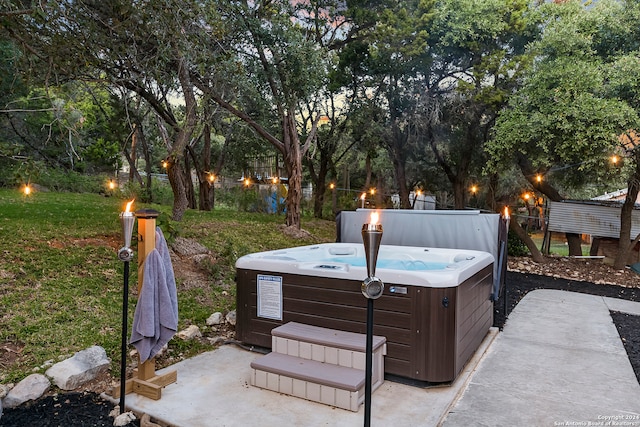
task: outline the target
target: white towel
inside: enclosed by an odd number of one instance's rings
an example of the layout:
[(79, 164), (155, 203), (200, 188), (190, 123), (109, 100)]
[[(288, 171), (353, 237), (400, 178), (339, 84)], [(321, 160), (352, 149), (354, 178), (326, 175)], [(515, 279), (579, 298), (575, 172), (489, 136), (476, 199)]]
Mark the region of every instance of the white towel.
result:
[(136, 348), (139, 354), (141, 363), (155, 356), (177, 331), (178, 321), (178, 313), (177, 294), (173, 270), (166, 242), (159, 227), (156, 231), (156, 248), (147, 254), (143, 267), (143, 283), (134, 315), (131, 338), (131, 342)]

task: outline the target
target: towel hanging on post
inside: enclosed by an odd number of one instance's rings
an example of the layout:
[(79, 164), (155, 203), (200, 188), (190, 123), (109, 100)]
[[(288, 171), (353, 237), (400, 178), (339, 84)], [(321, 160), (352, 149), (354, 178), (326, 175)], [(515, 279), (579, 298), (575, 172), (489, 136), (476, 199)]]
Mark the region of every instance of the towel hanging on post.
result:
[(178, 308), (176, 284), (168, 248), (159, 226), (156, 230), (156, 244), (154, 249), (148, 253), (144, 261), (144, 271), (143, 282), (134, 315), (130, 342), (135, 346), (139, 354), (141, 363), (154, 357), (173, 336), (177, 332), (178, 322)]

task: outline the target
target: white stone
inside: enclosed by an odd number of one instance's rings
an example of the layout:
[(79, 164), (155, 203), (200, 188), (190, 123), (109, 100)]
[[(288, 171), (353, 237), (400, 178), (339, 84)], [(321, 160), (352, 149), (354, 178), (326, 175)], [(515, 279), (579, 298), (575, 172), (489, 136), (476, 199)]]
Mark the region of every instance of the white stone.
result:
[(115, 417), (114, 424), (112, 425), (117, 426), (125, 426), (131, 422), (136, 420), (136, 418), (133, 412), (125, 412)]
[(210, 326), (217, 325), (221, 324), (223, 320), (223, 314), (219, 312), (214, 312), (206, 321), (206, 325)]
[(103, 347), (97, 346), (93, 346), (84, 350), (78, 352), (70, 358), (67, 359), (54, 365), (46, 371), (46, 375), (52, 378), (54, 383), (60, 388), (64, 390), (74, 390), (83, 384), (96, 378), (96, 376), (108, 369), (110, 365), (110, 362)]
[(9, 391), (7, 395), (3, 400), (4, 407), (9, 408), (14, 408), (28, 401), (37, 399), (43, 395), (50, 387), (50, 381), (43, 374), (31, 374), (21, 381)]
[(234, 310), (232, 311), (230, 311), (226, 316), (226, 321), (230, 324), (235, 326), (236, 324), (236, 311)]
[(200, 329), (195, 325), (191, 325), (187, 328), (177, 333), (178, 337), (184, 340), (190, 340), (202, 336)]

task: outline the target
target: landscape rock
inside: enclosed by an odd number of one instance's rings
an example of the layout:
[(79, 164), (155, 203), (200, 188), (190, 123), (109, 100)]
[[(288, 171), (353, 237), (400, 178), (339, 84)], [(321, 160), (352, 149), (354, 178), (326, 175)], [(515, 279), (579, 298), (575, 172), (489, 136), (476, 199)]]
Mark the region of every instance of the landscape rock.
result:
[(14, 386), (14, 384), (0, 384), (0, 399), (3, 399)]
[(222, 313), (218, 312), (214, 312), (206, 321), (207, 326), (219, 325), (223, 322), (223, 317)]
[(193, 339), (197, 337), (202, 337), (202, 334), (198, 326), (194, 325), (191, 325), (184, 330), (183, 330), (177, 333), (178, 337), (184, 340), (189, 340)]
[(136, 418), (133, 412), (125, 412), (115, 417), (113, 425), (116, 426), (125, 426), (132, 422), (136, 420)]
[(237, 315), (236, 314), (236, 310), (232, 310), (234, 311), (230, 311), (226, 316), (226, 321), (230, 324), (234, 326), (236, 325), (236, 319)]
[(103, 347), (97, 346), (93, 346), (78, 352), (71, 357), (54, 365), (45, 372), (47, 376), (51, 377), (56, 385), (63, 390), (72, 390), (77, 388), (83, 384), (94, 379), (101, 373), (107, 370), (110, 366), (110, 362)]
[(177, 237), (171, 246), (175, 253), (181, 256), (186, 256), (188, 257), (201, 254), (208, 254), (209, 250), (204, 246), (195, 240), (182, 237)]
[(5, 408), (14, 408), (28, 401), (37, 399), (43, 395), (49, 388), (51, 384), (48, 378), (41, 374), (31, 374), (21, 381), (8, 392), (7, 396), (3, 399), (2, 404)]

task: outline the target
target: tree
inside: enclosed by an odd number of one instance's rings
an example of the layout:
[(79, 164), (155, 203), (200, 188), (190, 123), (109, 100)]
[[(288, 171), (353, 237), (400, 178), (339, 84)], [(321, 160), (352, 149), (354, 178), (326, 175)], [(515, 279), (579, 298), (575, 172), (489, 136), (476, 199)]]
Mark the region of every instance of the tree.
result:
[[(625, 101), (640, 116), (640, 100), (637, 95), (640, 90), (640, 31), (636, 25), (640, 18), (640, 4), (632, 0), (628, 0), (620, 3), (613, 3), (607, 7), (612, 13), (605, 13), (594, 39), (594, 49), (599, 56), (610, 61), (605, 71), (605, 78), (607, 82), (607, 92), (609, 96)], [(614, 263), (614, 268), (623, 269), (626, 264), (633, 246), (638, 242), (638, 236), (631, 236), (632, 214), (640, 189), (640, 139), (638, 135), (638, 123), (635, 127), (627, 130), (618, 139), (620, 150), (630, 162), (627, 171), (627, 195), (621, 210), (620, 232), (618, 253)]]
[(356, 117), (369, 116), (376, 119), (375, 124), (380, 133), (373, 136), (368, 128), (356, 129), (355, 138), (365, 144), (368, 152), (375, 152), (375, 146), (382, 143), (393, 166), (395, 186), (398, 190), (402, 208), (409, 208), (409, 189), (407, 183), (406, 167), (415, 135), (415, 121), (420, 90), (419, 75), (427, 56), (426, 49), (427, 30), (432, 16), (433, 1), (400, 1), (382, 5), (379, 9), (374, 9), (378, 16), (368, 28), (365, 36), (344, 46), (339, 55), (339, 62), (332, 73), (333, 83), (340, 83), (345, 89), (351, 111), (362, 110)]
[[(180, 2), (173, 7), (167, 7), (159, 2), (140, 4), (117, 0), (107, 2), (88, 0), (42, 3), (17, 19), (3, 19), (1, 27), (5, 35), (16, 41), (32, 60), (38, 62), (42, 81), (75, 79), (89, 81), (100, 81), (134, 92), (150, 106), (161, 121), (165, 140), (169, 144), (168, 167), (167, 171), (174, 194), (173, 219), (180, 220), (188, 206), (186, 195), (186, 173), (183, 169), (183, 155), (196, 126), (200, 107), (192, 82), (191, 72), (192, 60), (201, 49), (189, 44), (189, 39), (178, 35), (208, 31), (201, 26), (199, 2)], [(169, 100), (169, 95), (182, 98), (183, 106)]]
[[(320, 116), (318, 112), (310, 129), (300, 129), (297, 122), (298, 111), (314, 94), (320, 86), (325, 67), (322, 62), (322, 49), (306, 36), (306, 32), (297, 19), (300, 10), (286, 1), (280, 0), (266, 3), (236, 2), (221, 5), (221, 11), (231, 32), (239, 37), (233, 45), (237, 56), (230, 62), (220, 62), (207, 74), (201, 73), (196, 83), (199, 89), (210, 96), (215, 102), (246, 123), (259, 135), (276, 148), (282, 155), (288, 176), (288, 189), (286, 201), (286, 225), (300, 228), (302, 189), (302, 160), (315, 138)], [(255, 98), (268, 100), (272, 108), (269, 115), (255, 117), (250, 114)], [(224, 92), (214, 83), (230, 69), (225, 67), (234, 67), (233, 81), (226, 81), (227, 87), (233, 87), (236, 93), (232, 98), (229, 91)]]
[[(541, 40), (531, 45), (530, 52), (536, 59), (526, 74), (523, 87), (510, 100), (509, 105), (498, 118), (493, 141), (487, 146), (493, 171), (499, 162), (515, 158), (523, 174), (532, 186), (554, 201), (563, 199), (556, 185), (574, 186), (602, 172), (604, 158), (613, 152), (618, 143), (616, 136), (637, 126), (638, 116), (629, 104), (607, 93), (607, 76), (605, 71), (609, 65), (595, 53), (593, 39), (610, 3), (602, 1), (590, 9), (577, 2), (567, 2), (563, 4), (550, 4), (540, 7), (545, 17), (544, 33)], [(578, 236), (567, 235), (571, 255), (581, 255)], [(535, 179), (536, 175), (552, 171), (554, 167), (562, 169), (562, 174), (547, 174), (540, 183)]]
[(480, 176), (485, 160), (483, 148), (489, 136), (497, 114), (505, 104), (517, 83), (520, 75), (519, 71), (528, 60), (523, 47), (536, 35), (535, 27), (528, 17), (528, 2), (495, 0), (479, 2), (466, 0), (446, 0), (438, 3), (428, 41), (431, 60), (429, 68), (422, 71), (426, 76), (421, 138), (426, 146), (423, 150), (430, 151), (453, 188), (455, 209), (465, 208), (470, 185), (469, 179), (471, 175)]

